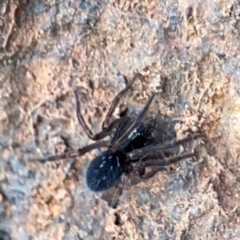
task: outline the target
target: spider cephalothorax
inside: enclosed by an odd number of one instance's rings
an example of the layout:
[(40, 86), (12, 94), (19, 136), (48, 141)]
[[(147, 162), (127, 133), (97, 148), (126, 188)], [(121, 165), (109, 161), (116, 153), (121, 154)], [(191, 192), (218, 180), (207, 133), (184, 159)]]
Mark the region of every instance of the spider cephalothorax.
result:
[(119, 180), (122, 174), (125, 173), (129, 174), (133, 169), (130, 162), (128, 155), (131, 152), (135, 149), (143, 148), (149, 141), (151, 132), (149, 127), (141, 124), (135, 128), (130, 133), (124, 141), (116, 150), (112, 150), (111, 147), (106, 151), (105, 151), (100, 155), (93, 159), (90, 163), (87, 169), (86, 176), (87, 185), (91, 190), (95, 191), (99, 191), (106, 190), (113, 186), (115, 182)]
[[(111, 105), (102, 126), (102, 131), (99, 133), (94, 135), (86, 123), (81, 112), (81, 108), (79, 96), (77, 90), (74, 90), (74, 93), (76, 101), (76, 107), (77, 117), (81, 126), (82, 126), (89, 138), (96, 142), (80, 149), (54, 156), (41, 159), (36, 159), (34, 160), (43, 162), (50, 161), (56, 161), (61, 159), (80, 156), (94, 149), (101, 147), (108, 148), (103, 152), (94, 158), (87, 167), (86, 176), (86, 182), (89, 189), (96, 192), (106, 190), (114, 186), (116, 182), (118, 182), (123, 174), (129, 174), (134, 171), (137, 172), (140, 178), (145, 179), (150, 178), (158, 172), (164, 170), (164, 166), (175, 163), (183, 159), (195, 156), (195, 153), (188, 153), (178, 156), (169, 156), (170, 150), (182, 144), (204, 136), (201, 134), (194, 134), (181, 140), (164, 142), (157, 140), (152, 133), (154, 129), (154, 124), (146, 123), (142, 120), (147, 112), (150, 105), (155, 97), (156, 93), (153, 93), (148, 100), (145, 106), (134, 120), (125, 113), (121, 115), (121, 119), (116, 119), (110, 122), (113, 113), (120, 100), (131, 87), (138, 77), (140, 79), (144, 78), (138, 72), (122, 91), (116, 96)], [(104, 141), (103, 138), (111, 135), (112, 137), (110, 141)], [(146, 172), (146, 168), (150, 168), (150, 171)], [(168, 159), (164, 158), (168, 155)], [(122, 193), (119, 190), (119, 195)]]

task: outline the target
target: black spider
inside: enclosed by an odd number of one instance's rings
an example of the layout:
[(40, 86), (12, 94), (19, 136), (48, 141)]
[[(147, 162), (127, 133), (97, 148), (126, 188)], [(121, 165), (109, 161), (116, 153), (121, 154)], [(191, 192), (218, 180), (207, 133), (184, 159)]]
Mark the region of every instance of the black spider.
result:
[[(96, 142), (80, 149), (62, 154), (41, 159), (36, 159), (34, 160), (43, 162), (50, 161), (55, 161), (63, 159), (73, 158), (84, 155), (86, 153), (94, 149), (101, 147), (107, 147), (107, 150), (103, 152), (92, 160), (89, 165), (86, 172), (86, 182), (89, 189), (96, 192), (106, 190), (114, 186), (116, 182), (122, 178), (120, 177), (124, 174), (128, 175), (134, 171), (138, 173), (141, 179), (147, 179), (152, 177), (159, 171), (165, 170), (164, 166), (172, 164), (184, 159), (194, 157), (195, 153), (188, 153), (178, 156), (170, 157), (169, 153), (171, 149), (180, 145), (198, 138), (203, 137), (203, 134), (195, 134), (178, 141), (161, 142), (157, 141), (152, 134), (156, 124), (144, 123), (143, 118), (148, 110), (149, 106), (152, 102), (156, 94), (153, 93), (142, 110), (135, 119), (130, 118), (126, 113), (122, 115), (120, 119), (113, 120), (110, 124), (110, 122), (112, 115), (119, 101), (132, 86), (137, 78), (144, 79), (138, 72), (122, 91), (116, 96), (111, 105), (102, 126), (102, 131), (99, 133), (94, 135), (86, 123), (81, 112), (81, 107), (79, 97), (77, 90), (74, 90), (74, 94), (76, 99), (76, 107), (77, 117), (81, 126), (82, 126), (88, 137)], [(110, 135), (114, 134), (110, 141), (100, 140)], [(118, 198), (121, 194), (124, 186), (120, 186), (118, 193)], [(147, 167), (152, 169), (148, 172), (145, 171)], [(116, 198), (112, 205), (116, 206)], [(169, 156), (166, 161), (165, 156)], [(121, 181), (125, 181), (123, 177)]]

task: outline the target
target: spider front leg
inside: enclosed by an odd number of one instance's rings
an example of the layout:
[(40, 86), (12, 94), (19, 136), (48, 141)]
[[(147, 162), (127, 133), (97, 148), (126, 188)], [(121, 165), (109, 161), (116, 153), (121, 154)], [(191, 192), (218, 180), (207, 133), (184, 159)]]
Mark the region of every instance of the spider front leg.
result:
[(116, 107), (119, 103), (121, 99), (132, 87), (132, 86), (137, 79), (143, 80), (143, 76), (139, 73), (136, 73), (132, 79), (126, 86), (123, 90), (118, 93), (114, 99), (109, 109), (104, 121), (102, 125), (102, 129), (106, 131), (108, 128), (111, 118)]
[(83, 116), (81, 112), (81, 107), (79, 95), (77, 90), (72, 91), (74, 92), (76, 103), (76, 112), (78, 120), (80, 124), (81, 125), (88, 136), (89, 138), (95, 141), (102, 139), (107, 136), (110, 135), (111, 131), (119, 124), (120, 119), (117, 119), (112, 122), (108, 127), (104, 129), (100, 132), (94, 135), (90, 128), (87, 125)]

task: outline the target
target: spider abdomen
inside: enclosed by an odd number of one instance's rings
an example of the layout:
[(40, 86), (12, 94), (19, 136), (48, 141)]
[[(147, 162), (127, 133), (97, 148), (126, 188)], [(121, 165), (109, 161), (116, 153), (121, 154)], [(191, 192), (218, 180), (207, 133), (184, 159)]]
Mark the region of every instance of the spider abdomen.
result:
[(117, 180), (119, 180), (123, 172), (123, 168), (121, 164), (121, 157), (120, 153), (117, 152), (113, 153), (109, 151), (106, 151), (102, 153), (102, 154), (91, 161), (87, 169), (86, 176), (86, 182), (89, 189), (96, 192), (98, 191), (102, 191), (106, 190), (110, 188), (114, 185)]

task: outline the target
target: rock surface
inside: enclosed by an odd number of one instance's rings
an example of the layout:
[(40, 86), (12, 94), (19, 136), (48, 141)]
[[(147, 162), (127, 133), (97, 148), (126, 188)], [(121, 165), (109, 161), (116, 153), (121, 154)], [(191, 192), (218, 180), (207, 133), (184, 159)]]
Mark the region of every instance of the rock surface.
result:
[[(174, 0), (160, 1), (116, 1), (38, 0), (34, 1), (18, 0), (2, 0), (0, 4), (0, 239), (57, 239), (135, 239), (177, 239), (181, 240), (202, 239), (240, 239), (240, 173), (239, 146), (240, 132), (238, 126), (240, 118), (240, 6), (238, 0), (209, 1)], [(29, 159), (60, 153), (68, 149), (76, 149), (91, 143), (76, 118), (74, 96), (72, 92), (73, 87), (77, 87), (80, 93), (84, 117), (94, 133), (98, 132), (107, 110), (116, 94), (125, 86), (123, 75), (129, 79), (138, 71), (144, 75), (145, 81), (136, 83), (133, 92), (122, 101), (133, 109), (141, 109), (146, 101), (155, 82), (159, 82), (161, 77), (160, 93), (152, 108), (164, 115), (176, 121), (174, 128), (179, 139), (188, 131), (204, 130), (210, 143), (201, 145), (200, 157), (196, 161), (188, 160), (180, 162), (166, 173), (158, 174), (147, 181), (130, 182), (127, 186), (117, 209), (111, 209), (101, 194), (93, 194), (85, 187), (84, 172), (88, 163), (99, 151), (93, 151), (79, 158), (75, 162), (65, 161), (45, 164), (30, 162)]]

